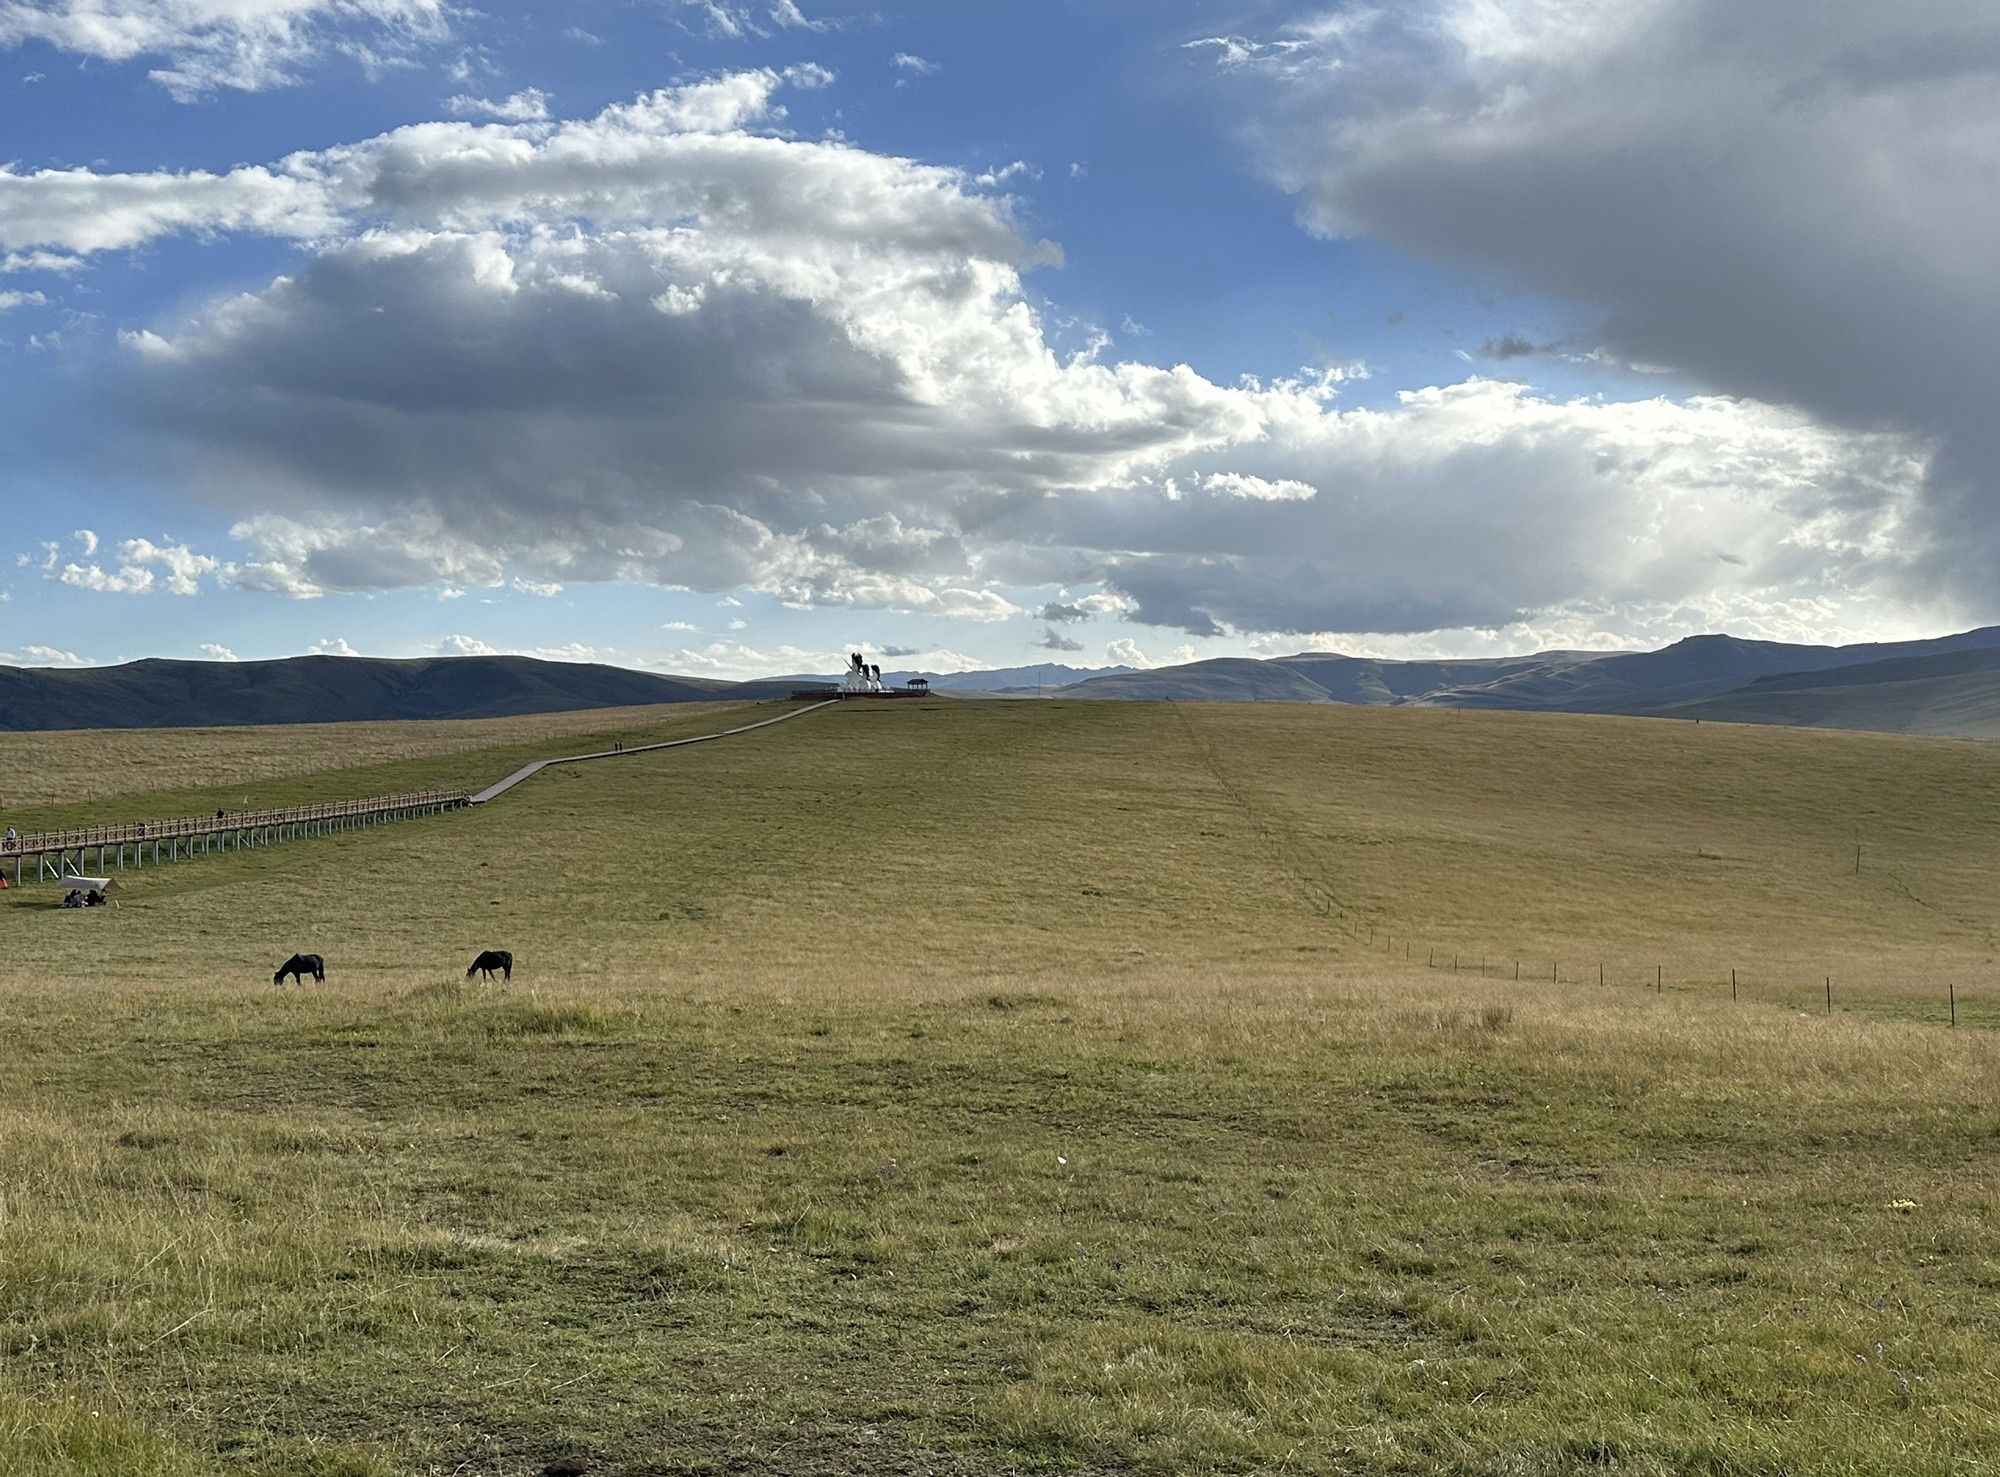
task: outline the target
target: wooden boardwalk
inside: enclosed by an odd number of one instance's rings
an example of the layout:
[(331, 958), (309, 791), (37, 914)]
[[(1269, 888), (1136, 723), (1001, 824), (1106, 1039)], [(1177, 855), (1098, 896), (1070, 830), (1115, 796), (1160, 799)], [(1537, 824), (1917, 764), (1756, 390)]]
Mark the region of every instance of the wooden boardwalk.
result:
[(254, 810), (66, 830), (28, 833), (0, 841), (0, 868), (11, 866), (13, 884), (74, 876), (104, 877), (126, 870), (209, 854), (325, 835), (486, 803), (550, 765), (637, 755), (732, 736), (768, 726), (832, 704), (824, 701), (723, 731), (664, 742), (535, 761), (475, 794), (454, 790), (431, 790), (278, 809)]
[(0, 867), (11, 861), (14, 886), (26, 880), (82, 874), (95, 876), (207, 854), (322, 835), (460, 808), (470, 802), (464, 791), (430, 790), (277, 809), (253, 810), (65, 830), (28, 833), (0, 841)]

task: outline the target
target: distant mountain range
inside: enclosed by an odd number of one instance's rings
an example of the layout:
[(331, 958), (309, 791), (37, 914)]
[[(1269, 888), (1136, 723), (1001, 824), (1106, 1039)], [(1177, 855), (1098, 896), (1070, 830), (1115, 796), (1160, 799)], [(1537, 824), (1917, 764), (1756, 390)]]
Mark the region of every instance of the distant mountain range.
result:
[[(233, 726), (373, 720), (495, 717), (599, 707), (783, 697), (799, 682), (831, 682), (838, 677), (820, 674), (742, 682), (654, 674), (605, 665), (553, 662), (514, 656), (445, 657), (407, 660), (305, 656), (273, 661), (216, 662), (149, 659), (113, 667), (64, 669), (0, 667), (0, 730)], [(893, 683), (924, 674), (938, 689), (993, 687), (1055, 688), (1127, 668), (1082, 669), (1050, 664), (969, 674), (891, 673)]]
[(1269, 660), (1219, 659), (1090, 679), (1059, 689), (1059, 696), (1108, 699), (1277, 701), (1611, 713), (1976, 737), (2000, 737), (2000, 626), (1928, 640), (1835, 647), (1746, 640), (1721, 634), (1690, 637), (1658, 651), (1603, 653), (1555, 651), (1524, 657), (1452, 661), (1392, 661), (1313, 652)]
[[(920, 675), (940, 692), (1098, 699), (1328, 703), (1586, 712), (2000, 739), (2000, 626), (1930, 640), (1827, 647), (1698, 635), (1654, 652), (1543, 652), (1531, 656), (1449, 661), (1394, 661), (1315, 652), (1271, 659), (1227, 658), (1148, 670), (1074, 668), (1056, 664), (948, 674), (903, 672), (884, 674), (894, 686)], [(492, 717), (596, 707), (781, 697), (801, 683), (836, 680), (825, 673), (735, 682), (509, 656), (392, 660), (311, 656), (264, 662), (141, 661), (109, 668), (0, 668), (0, 730), (223, 726), (388, 719)]]
[(737, 684), (694, 678), (665, 677), (608, 666), (551, 662), (507, 656), (389, 660), (324, 656), (306, 656), (273, 661), (207, 662), (156, 659), (103, 668), (52, 669), (0, 667), (0, 730), (225, 726), (387, 719), (492, 717), (583, 708), (708, 700), (731, 696)]

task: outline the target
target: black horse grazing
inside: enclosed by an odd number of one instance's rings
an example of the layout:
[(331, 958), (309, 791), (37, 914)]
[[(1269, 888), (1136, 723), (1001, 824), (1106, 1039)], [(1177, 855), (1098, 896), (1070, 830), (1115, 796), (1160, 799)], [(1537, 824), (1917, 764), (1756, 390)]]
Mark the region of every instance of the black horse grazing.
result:
[(475, 973), (480, 974), (483, 980), (489, 979), (492, 972), (500, 972), (505, 980), (511, 981), (512, 953), (504, 950), (488, 950), (480, 953), (465, 973), (468, 980)]
[(294, 954), (273, 976), (273, 984), (282, 984), (289, 974), (296, 983), (302, 984), (305, 976), (309, 974), (318, 982), (325, 982), (325, 968), (322, 956), (315, 954)]

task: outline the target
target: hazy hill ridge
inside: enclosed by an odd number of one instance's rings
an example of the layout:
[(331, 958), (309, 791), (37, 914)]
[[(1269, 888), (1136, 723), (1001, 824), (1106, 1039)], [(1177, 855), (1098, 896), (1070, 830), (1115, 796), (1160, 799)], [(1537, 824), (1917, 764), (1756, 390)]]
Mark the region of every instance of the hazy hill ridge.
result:
[[(1312, 652), (1272, 659), (1224, 658), (1144, 671), (1037, 666), (951, 674), (889, 673), (892, 681), (925, 674), (936, 690), (1106, 699), (1411, 705), (1609, 713), (1974, 737), (2000, 737), (2000, 626), (1928, 640), (1829, 647), (1697, 635), (1653, 652), (1546, 652), (1507, 658), (1399, 661)], [(801, 677), (734, 682), (512, 656), (397, 659), (310, 656), (263, 662), (140, 661), (110, 668), (54, 669), (0, 667), (0, 730), (229, 726), (395, 719), (502, 717), (600, 707), (783, 697)]]
[(1268, 660), (1219, 659), (1089, 680), (1060, 689), (1062, 696), (1111, 699), (1238, 700), (1619, 713), (1975, 737), (2000, 737), (2000, 627), (1989, 627), (1929, 640), (1836, 647), (1749, 640), (1725, 635), (1692, 636), (1655, 652), (1547, 652), (1525, 657), (1451, 661), (1398, 661), (1311, 652)]
[(307, 655), (275, 661), (206, 662), (151, 659), (108, 668), (36, 669), (0, 667), (0, 729), (17, 731), (77, 728), (200, 727), (390, 719), (499, 717), (582, 708), (711, 700), (733, 696), (738, 685), (699, 678), (667, 677), (602, 665), (561, 663), (509, 656), (385, 660)]
[[(655, 674), (599, 664), (555, 662), (517, 656), (442, 657), (402, 660), (325, 656), (307, 656), (269, 661), (222, 662), (149, 659), (112, 667), (67, 669), (0, 667), (0, 732), (93, 728), (209, 727), (409, 719), (510, 717), (536, 713), (683, 702), (784, 697), (799, 681), (833, 681), (829, 674), (741, 682)], [(951, 674), (891, 673), (893, 683), (922, 674), (938, 689), (980, 691), (1045, 682), (1047, 689), (1125, 668), (1084, 669), (1044, 664), (989, 672)]]

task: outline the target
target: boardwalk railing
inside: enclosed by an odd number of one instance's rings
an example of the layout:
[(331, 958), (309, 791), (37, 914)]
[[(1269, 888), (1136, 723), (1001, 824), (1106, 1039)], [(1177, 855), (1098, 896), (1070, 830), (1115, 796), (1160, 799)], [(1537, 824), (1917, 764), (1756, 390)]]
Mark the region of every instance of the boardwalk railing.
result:
[(216, 849), (231, 850), (463, 807), (469, 800), (464, 791), (430, 790), (273, 809), (250, 810), (54, 831), (33, 832), (0, 839), (0, 864), (11, 857), (15, 883), (22, 881), (22, 863), (33, 858), (37, 878), (52, 870), (58, 876), (90, 866), (100, 875), (108, 869), (124, 869), (129, 854), (133, 866), (154, 864)]
[(252, 810), (0, 837), (0, 869), (11, 860), (14, 885), (24, 882), (24, 865), (32, 858), (34, 879), (105, 875), (132, 866), (156, 865), (218, 850), (228, 851), (482, 804), (550, 765), (641, 754), (742, 734), (835, 704), (828, 700), (716, 733), (533, 762), (473, 796), (459, 790), (431, 790), (276, 809)]

